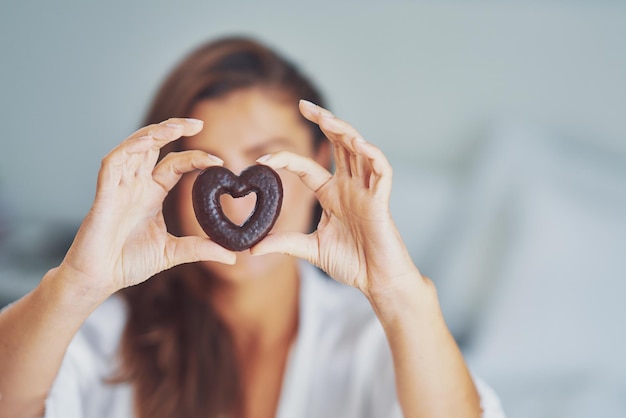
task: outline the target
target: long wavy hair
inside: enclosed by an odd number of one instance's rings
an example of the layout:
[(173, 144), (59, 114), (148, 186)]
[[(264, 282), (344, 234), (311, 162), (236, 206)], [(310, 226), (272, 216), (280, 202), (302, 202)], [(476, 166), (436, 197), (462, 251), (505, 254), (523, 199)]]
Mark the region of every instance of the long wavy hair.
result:
[[(140, 418), (214, 418), (239, 415), (242, 411), (241, 382), (231, 333), (206, 298), (199, 297), (192, 282), (212, 282), (194, 263), (170, 269), (139, 285), (125, 289), (119, 292), (127, 303), (127, 323), (120, 342), (120, 365), (113, 382), (129, 382), (133, 388), (135, 414)], [(170, 117), (188, 116), (198, 102), (222, 97), (237, 90), (259, 87), (283, 94), (294, 101), (294, 110), (298, 99), (303, 98), (323, 105), (322, 97), (313, 85), (293, 64), (271, 49), (253, 40), (244, 38), (225, 38), (201, 46), (186, 57), (167, 77), (155, 97), (142, 125), (158, 123)], [(180, 235), (175, 201), (179, 198), (175, 187), (164, 203), (163, 214), (170, 234)], [(318, 127), (302, 118), (310, 129), (314, 149), (318, 149), (324, 137)], [(168, 152), (175, 151), (181, 146), (175, 141), (162, 151), (161, 158)], [(318, 205), (312, 225), (317, 225), (321, 212)]]

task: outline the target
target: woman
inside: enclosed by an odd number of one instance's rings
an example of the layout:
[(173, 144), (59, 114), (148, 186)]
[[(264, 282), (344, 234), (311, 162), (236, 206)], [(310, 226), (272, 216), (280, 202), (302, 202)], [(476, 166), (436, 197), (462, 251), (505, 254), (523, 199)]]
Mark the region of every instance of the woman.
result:
[[(244, 39), (226, 39), (202, 46), (185, 59), (165, 81), (147, 117), (146, 124), (104, 158), (99, 174), (95, 200), (63, 262), (45, 275), (39, 287), (0, 314), (0, 416), (23, 417), (154, 417), (479, 417), (502, 417), (495, 395), (485, 385), (472, 379), (442, 317), (433, 284), (416, 269), (391, 219), (388, 206), (391, 184), (391, 168), (380, 150), (364, 141), (355, 129), (316, 104), (323, 102), (313, 86), (287, 61), (260, 44)], [(271, 234), (248, 251), (233, 253), (205, 237), (194, 216), (190, 195), (197, 170), (220, 164), (237, 173), (251, 164), (264, 164), (279, 171), (284, 187), (283, 210)], [(224, 212), (235, 222), (242, 223), (255, 205), (252, 198), (223, 199)], [(328, 172), (334, 154), (335, 174)]]

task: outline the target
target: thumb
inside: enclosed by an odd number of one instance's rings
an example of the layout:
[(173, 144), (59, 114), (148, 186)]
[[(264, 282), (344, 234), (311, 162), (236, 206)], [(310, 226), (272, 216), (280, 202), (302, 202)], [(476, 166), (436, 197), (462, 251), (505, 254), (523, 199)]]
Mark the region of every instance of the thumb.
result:
[(200, 261), (215, 261), (232, 265), (236, 263), (236, 254), (232, 251), (226, 249), (209, 239), (205, 238), (190, 236), (185, 237), (171, 237), (171, 244), (173, 248), (171, 256), (167, 261), (172, 264), (168, 268), (181, 264)]
[(305, 260), (317, 266), (319, 265), (319, 253), (316, 232), (308, 235), (295, 232), (281, 232), (267, 235), (264, 239), (250, 249), (251, 255), (262, 255), (270, 253), (279, 253), (294, 256)]

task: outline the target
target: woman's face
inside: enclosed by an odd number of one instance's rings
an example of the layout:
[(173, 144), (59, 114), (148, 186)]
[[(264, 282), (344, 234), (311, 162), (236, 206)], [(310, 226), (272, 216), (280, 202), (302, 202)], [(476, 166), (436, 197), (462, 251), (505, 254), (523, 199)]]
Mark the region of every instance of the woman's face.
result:
[[(190, 116), (204, 121), (204, 128), (197, 136), (182, 140), (184, 148), (203, 150), (224, 160), (224, 166), (237, 174), (250, 165), (254, 165), (256, 159), (266, 154), (282, 150), (286, 150), (316, 159), (320, 164), (327, 166), (329, 157), (327, 143), (315, 154), (311, 134), (298, 110), (296, 101), (288, 101), (278, 94), (256, 88), (234, 91), (222, 98), (203, 101), (198, 103)], [(283, 186), (284, 194), (281, 212), (272, 232), (280, 231), (307, 232), (310, 226), (315, 202), (314, 194), (300, 180), (297, 176), (284, 170), (278, 170)], [(203, 266), (221, 279), (230, 280), (244, 280), (248, 278), (256, 278), (275, 273), (294, 261), (290, 257), (277, 254), (252, 257), (248, 251), (238, 253), (236, 266), (229, 266), (213, 262), (203, 262)], [(179, 185), (178, 204), (179, 222), (184, 235), (206, 236), (195, 217), (191, 197), (192, 184), (198, 173), (185, 175)], [(221, 200), (224, 212), (235, 224), (242, 224), (254, 209), (256, 195), (252, 193), (245, 197), (236, 199), (224, 194)]]

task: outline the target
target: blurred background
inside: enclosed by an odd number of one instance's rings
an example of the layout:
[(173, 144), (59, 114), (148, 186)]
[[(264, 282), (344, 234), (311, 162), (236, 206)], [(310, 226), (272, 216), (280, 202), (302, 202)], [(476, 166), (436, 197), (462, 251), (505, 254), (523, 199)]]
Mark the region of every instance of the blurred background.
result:
[(356, 126), (366, 138), (384, 150), (395, 168), (392, 210), (417, 265), (437, 283), (446, 318), (474, 372), (496, 387), (509, 417), (626, 417), (626, 299), (626, 1), (436, 1), (418, 2), (320, 1), (303, 3), (270, 1), (86, 2), (64, 0), (53, 2), (11, 2), (0, 13), (0, 111), (2, 147), (0, 154), (0, 307), (32, 290), (46, 270), (58, 264), (92, 201), (100, 159), (137, 127), (158, 84), (174, 63), (202, 41), (225, 35), (249, 35), (268, 43), (298, 63), (321, 86), (334, 112)]

